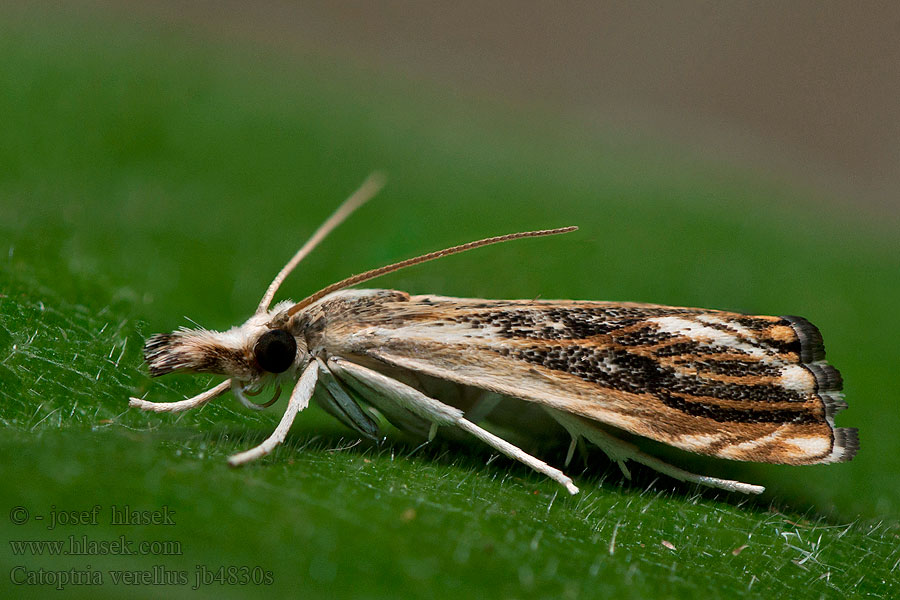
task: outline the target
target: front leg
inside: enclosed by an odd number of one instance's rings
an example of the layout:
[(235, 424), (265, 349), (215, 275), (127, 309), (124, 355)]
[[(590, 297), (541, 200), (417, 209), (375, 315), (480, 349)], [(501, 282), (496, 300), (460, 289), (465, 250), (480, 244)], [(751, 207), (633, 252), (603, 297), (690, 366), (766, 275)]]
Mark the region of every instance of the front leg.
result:
[(313, 398), (330, 414), (347, 426), (362, 435), (373, 440), (377, 439), (379, 431), (378, 424), (353, 400), (320, 358), (315, 359), (318, 366), (318, 381), (320, 385), (316, 388)]
[(155, 412), (179, 412), (189, 410), (201, 406), (215, 398), (225, 393), (232, 385), (232, 380), (227, 380), (214, 387), (188, 399), (174, 402), (165, 402), (157, 403), (134, 397), (129, 398), (129, 406), (140, 408), (141, 410)]
[(456, 408), (445, 404), (424, 394), (412, 387), (375, 371), (338, 357), (328, 358), (327, 367), (338, 377), (364, 396), (377, 396), (399, 405), (436, 426), (454, 426), (470, 433), (503, 454), (522, 463), (560, 483), (572, 494), (578, 493), (578, 489), (570, 478), (561, 471), (555, 468), (464, 418), (463, 412)]
[(310, 361), (303, 372), (292, 392), (285, 412), (279, 424), (271, 435), (262, 443), (252, 449), (230, 456), (228, 461), (231, 466), (239, 466), (257, 459), (270, 453), (275, 447), (283, 442), (297, 414), (308, 405), (316, 385), (318, 373), (318, 366), (316, 361)]

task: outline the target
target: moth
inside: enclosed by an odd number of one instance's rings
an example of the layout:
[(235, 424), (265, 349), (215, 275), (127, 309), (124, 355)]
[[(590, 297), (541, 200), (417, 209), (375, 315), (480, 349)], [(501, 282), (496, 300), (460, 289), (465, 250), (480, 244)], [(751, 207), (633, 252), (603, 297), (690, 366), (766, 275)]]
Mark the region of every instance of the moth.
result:
[[(131, 397), (130, 406), (150, 411), (180, 411), (199, 407), (230, 390), (244, 406), (258, 411), (273, 405), (285, 385), (293, 386), (286, 409), (275, 431), (262, 444), (228, 458), (233, 467), (264, 457), (283, 442), (295, 418), (314, 398), (325, 410), (362, 436), (377, 438), (380, 425), (373, 408), (395, 426), (433, 438), (439, 427), (456, 428), (480, 439), (495, 450), (553, 479), (573, 494), (579, 492), (570, 476), (479, 425), (498, 414), (525, 427), (538, 415), (556, 422), (571, 436), (566, 467), (577, 445), (585, 440), (601, 448), (630, 477), (625, 461), (632, 460), (679, 480), (745, 493), (762, 493), (762, 486), (691, 473), (651, 456), (617, 435), (621, 430), (695, 453), (733, 460), (798, 465), (850, 461), (859, 448), (857, 429), (834, 427), (835, 414), (844, 408), (841, 374), (826, 362), (820, 330), (801, 317), (751, 316), (733, 312), (638, 303), (553, 300), (494, 300), (455, 298), (381, 289), (350, 289), (354, 285), (409, 266), (494, 243), (570, 232), (576, 227), (518, 233), (484, 239), (413, 258), (346, 278), (296, 302), (271, 303), (281, 284), (307, 254), (344, 219), (377, 192), (383, 180), (373, 175), (327, 219), (273, 280), (254, 314), (244, 323), (225, 332), (182, 328), (172, 333), (154, 335), (145, 342), (144, 356), (152, 377), (178, 371), (222, 374), (228, 379), (193, 398), (164, 404)], [(249, 399), (271, 386), (276, 390), (272, 399), (260, 404)]]

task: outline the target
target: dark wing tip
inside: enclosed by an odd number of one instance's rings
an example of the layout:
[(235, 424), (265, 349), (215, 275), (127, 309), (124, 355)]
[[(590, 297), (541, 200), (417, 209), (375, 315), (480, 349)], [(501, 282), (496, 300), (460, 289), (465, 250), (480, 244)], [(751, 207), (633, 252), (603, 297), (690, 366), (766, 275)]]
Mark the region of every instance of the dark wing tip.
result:
[(824, 362), (816, 362), (805, 365), (812, 373), (815, 378), (818, 392), (834, 392), (842, 390), (843, 386), (843, 380), (839, 371), (834, 367)]
[(789, 322), (797, 335), (800, 347), (798, 352), (802, 363), (809, 363), (824, 360), (825, 356), (825, 350), (822, 336), (818, 328), (806, 319), (798, 316), (787, 315), (780, 317)]
[[(843, 388), (843, 379), (838, 369), (825, 362), (825, 350), (822, 335), (818, 328), (805, 318), (797, 316), (782, 316), (781, 318), (788, 322), (797, 336), (797, 341), (793, 342), (794, 348), (798, 355), (802, 366), (813, 375), (815, 382), (815, 392), (823, 400), (826, 416), (830, 419), (838, 412), (845, 409), (847, 405), (840, 392)], [(855, 439), (855, 429), (851, 435)], [(835, 460), (850, 460), (847, 458)], [(855, 453), (855, 448), (850, 454)]]
[(857, 428), (836, 428), (834, 431), (834, 445), (830, 462), (846, 462), (852, 460), (857, 453), (860, 446)]
[(819, 395), (825, 406), (826, 416), (830, 418), (839, 412), (846, 409), (848, 405), (843, 399), (842, 394), (826, 393), (820, 393)]

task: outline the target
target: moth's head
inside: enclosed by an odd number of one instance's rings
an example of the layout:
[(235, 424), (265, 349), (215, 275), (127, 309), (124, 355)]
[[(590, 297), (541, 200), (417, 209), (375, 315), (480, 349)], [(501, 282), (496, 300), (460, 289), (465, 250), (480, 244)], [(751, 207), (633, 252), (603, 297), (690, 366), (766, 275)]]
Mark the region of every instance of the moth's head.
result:
[(275, 306), (271, 311), (254, 315), (243, 324), (222, 332), (212, 330), (183, 328), (171, 333), (154, 335), (147, 339), (144, 349), (144, 357), (152, 377), (175, 372), (191, 372), (210, 373), (226, 375), (245, 383), (261, 383), (284, 373), (291, 373), (306, 361), (307, 355), (305, 344), (286, 329), (272, 326), (273, 316), (283, 311), (290, 301)]

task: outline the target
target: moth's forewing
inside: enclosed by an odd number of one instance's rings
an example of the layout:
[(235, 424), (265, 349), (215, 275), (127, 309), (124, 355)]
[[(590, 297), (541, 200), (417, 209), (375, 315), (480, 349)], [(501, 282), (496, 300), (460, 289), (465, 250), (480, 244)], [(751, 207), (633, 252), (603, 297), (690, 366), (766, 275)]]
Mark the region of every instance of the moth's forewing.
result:
[(834, 428), (833, 415), (843, 408), (840, 373), (824, 361), (824, 349), (817, 329), (801, 317), (750, 316), (731, 312), (630, 303), (555, 301), (506, 301), (418, 296), (387, 290), (346, 290), (329, 296), (301, 314), (296, 327), (305, 329), (311, 347), (322, 347), (330, 354), (409, 370), (453, 382), (516, 397), (596, 420), (689, 451), (737, 460), (792, 464), (809, 464), (850, 460), (858, 447), (856, 429)]

